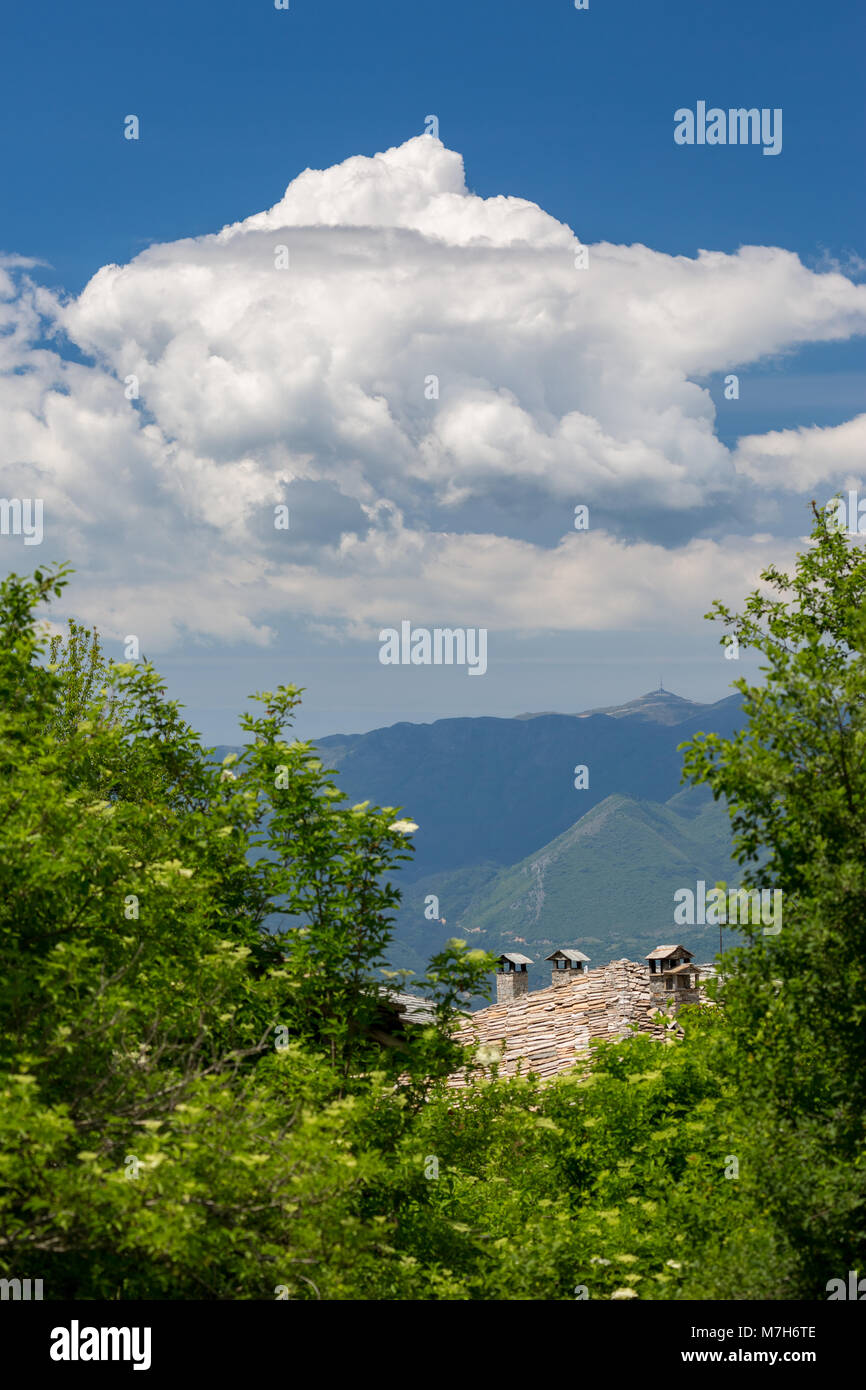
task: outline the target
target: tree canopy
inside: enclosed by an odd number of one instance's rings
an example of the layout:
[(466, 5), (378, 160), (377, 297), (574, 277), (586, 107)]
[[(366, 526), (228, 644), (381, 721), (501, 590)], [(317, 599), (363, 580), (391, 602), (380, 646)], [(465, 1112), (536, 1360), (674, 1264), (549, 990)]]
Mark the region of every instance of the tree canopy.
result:
[[(484, 986), (493, 958), (451, 940), (412, 984), (430, 1003), (428, 1026), (396, 1028), (387, 992), (405, 976), (387, 969), (400, 863), (411, 854), (411, 809), (349, 804), (312, 744), (288, 736), (301, 691), (291, 686), (255, 695), (243, 752), (216, 763), (148, 663), (108, 662), (97, 635), (72, 622), (66, 638), (46, 638), (39, 616), (68, 580), (64, 570), (6, 579), (0, 597), (0, 1275), (43, 1278), (46, 1298), (381, 1299), (824, 1298), (828, 1281), (866, 1264), (864, 794), (866, 790), (866, 560), (817, 510), (811, 538), (791, 577), (770, 568), (739, 616), (717, 604), (711, 616), (765, 658), (760, 685), (739, 681), (744, 721), (732, 739), (699, 735), (684, 749), (684, 776), (726, 800), (747, 882), (783, 893), (782, 930), (745, 927), (747, 944), (724, 952), (713, 1006), (682, 1011), (683, 1037), (632, 1035), (597, 1046), (555, 1081), (498, 1077), (496, 1064), (454, 1043), (455, 1011)], [(447, 1077), (465, 1066), (470, 1084), (455, 1090)]]

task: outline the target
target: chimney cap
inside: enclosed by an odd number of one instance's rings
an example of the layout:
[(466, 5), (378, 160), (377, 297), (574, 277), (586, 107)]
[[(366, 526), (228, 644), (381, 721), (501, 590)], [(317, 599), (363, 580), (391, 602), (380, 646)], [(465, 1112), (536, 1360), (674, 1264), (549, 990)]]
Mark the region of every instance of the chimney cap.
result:
[(657, 947), (644, 958), (647, 960), (660, 959), (674, 956), (680, 952), (690, 960), (693, 958), (694, 953), (689, 951), (681, 945), (663, 945)]
[(526, 965), (534, 963), (531, 958), (516, 952), (504, 952), (497, 957), (497, 961), (500, 963), (507, 961), (516, 965)]
[(567, 959), (573, 964), (588, 962), (590, 958), (579, 950), (571, 949), (558, 949), (546, 958), (547, 961), (553, 961), (561, 959)]

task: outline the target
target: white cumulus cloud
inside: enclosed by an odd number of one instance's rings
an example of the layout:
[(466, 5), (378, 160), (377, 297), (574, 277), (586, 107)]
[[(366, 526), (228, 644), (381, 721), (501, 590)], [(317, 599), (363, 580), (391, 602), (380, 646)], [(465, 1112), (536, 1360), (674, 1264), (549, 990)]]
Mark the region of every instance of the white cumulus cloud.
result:
[[(4, 496), (43, 496), (47, 546), (79, 567), (76, 606), (114, 635), (145, 629), (154, 651), (184, 637), (267, 643), (285, 617), (340, 624), (349, 632), (373, 629), (411, 599), (413, 616), (518, 629), (630, 626), (702, 612), (711, 596), (780, 553), (770, 538), (693, 539), (686, 545), (623, 541), (596, 529), (546, 546), (525, 538), (520, 510), (527, 492), (561, 509), (566, 533), (572, 502), (682, 514), (733, 497), (744, 477), (760, 489), (799, 488), (849, 475), (862, 448), (863, 418), (825, 431), (785, 431), (743, 439), (733, 455), (716, 436), (714, 404), (701, 379), (798, 346), (866, 332), (866, 290), (834, 269), (818, 275), (780, 248), (743, 247), (735, 255), (702, 251), (693, 259), (634, 246), (594, 245), (587, 271), (575, 268), (576, 233), (523, 198), (474, 196), (466, 187), (462, 157), (428, 135), (381, 154), (298, 175), (275, 206), (209, 235), (150, 247), (125, 266), (107, 265), (68, 303), (33, 285), (22, 257), (0, 262), (0, 420)], [(293, 509), (289, 531), (274, 531), (274, 508), (283, 501)], [(512, 516), (494, 532), (480, 517), (491, 502), (506, 516)], [(64, 334), (87, 360), (64, 357)]]

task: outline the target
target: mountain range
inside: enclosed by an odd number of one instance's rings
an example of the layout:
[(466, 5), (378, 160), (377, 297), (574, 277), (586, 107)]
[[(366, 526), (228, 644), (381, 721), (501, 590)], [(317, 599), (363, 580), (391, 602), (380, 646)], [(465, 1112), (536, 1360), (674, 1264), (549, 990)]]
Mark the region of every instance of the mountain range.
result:
[(400, 723), (363, 734), (333, 735), (317, 740), (317, 747), (349, 799), (395, 806), (417, 823), (415, 859), (397, 872), (404, 900), (396, 919), (391, 965), (417, 971), (447, 938), (456, 935), (492, 951), (519, 950), (535, 962), (530, 971), (533, 988), (550, 980), (544, 957), (557, 947), (579, 947), (597, 966), (624, 955), (639, 960), (658, 944), (679, 940), (705, 961), (719, 949), (716, 929), (674, 927), (673, 893), (700, 880), (738, 882), (726, 809), (704, 788), (681, 788), (682, 744), (699, 731), (731, 736), (742, 716), (739, 695), (703, 705), (660, 689), (621, 705), (571, 714), (541, 713), (505, 718), (454, 718), (427, 724)]

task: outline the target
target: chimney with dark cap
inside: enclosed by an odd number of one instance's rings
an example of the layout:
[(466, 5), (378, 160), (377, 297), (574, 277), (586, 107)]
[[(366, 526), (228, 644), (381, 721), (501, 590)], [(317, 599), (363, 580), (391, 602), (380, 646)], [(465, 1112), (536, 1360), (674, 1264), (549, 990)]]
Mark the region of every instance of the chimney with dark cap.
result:
[(534, 961), (519, 953), (508, 952), (498, 956), (496, 981), (497, 989), (497, 1003), (509, 1003), (529, 993), (529, 978), (526, 967)]
[(561, 986), (578, 978), (583, 974), (587, 972), (589, 959), (584, 953), (574, 949), (558, 949), (546, 958), (551, 964), (552, 970), (551, 986)]

